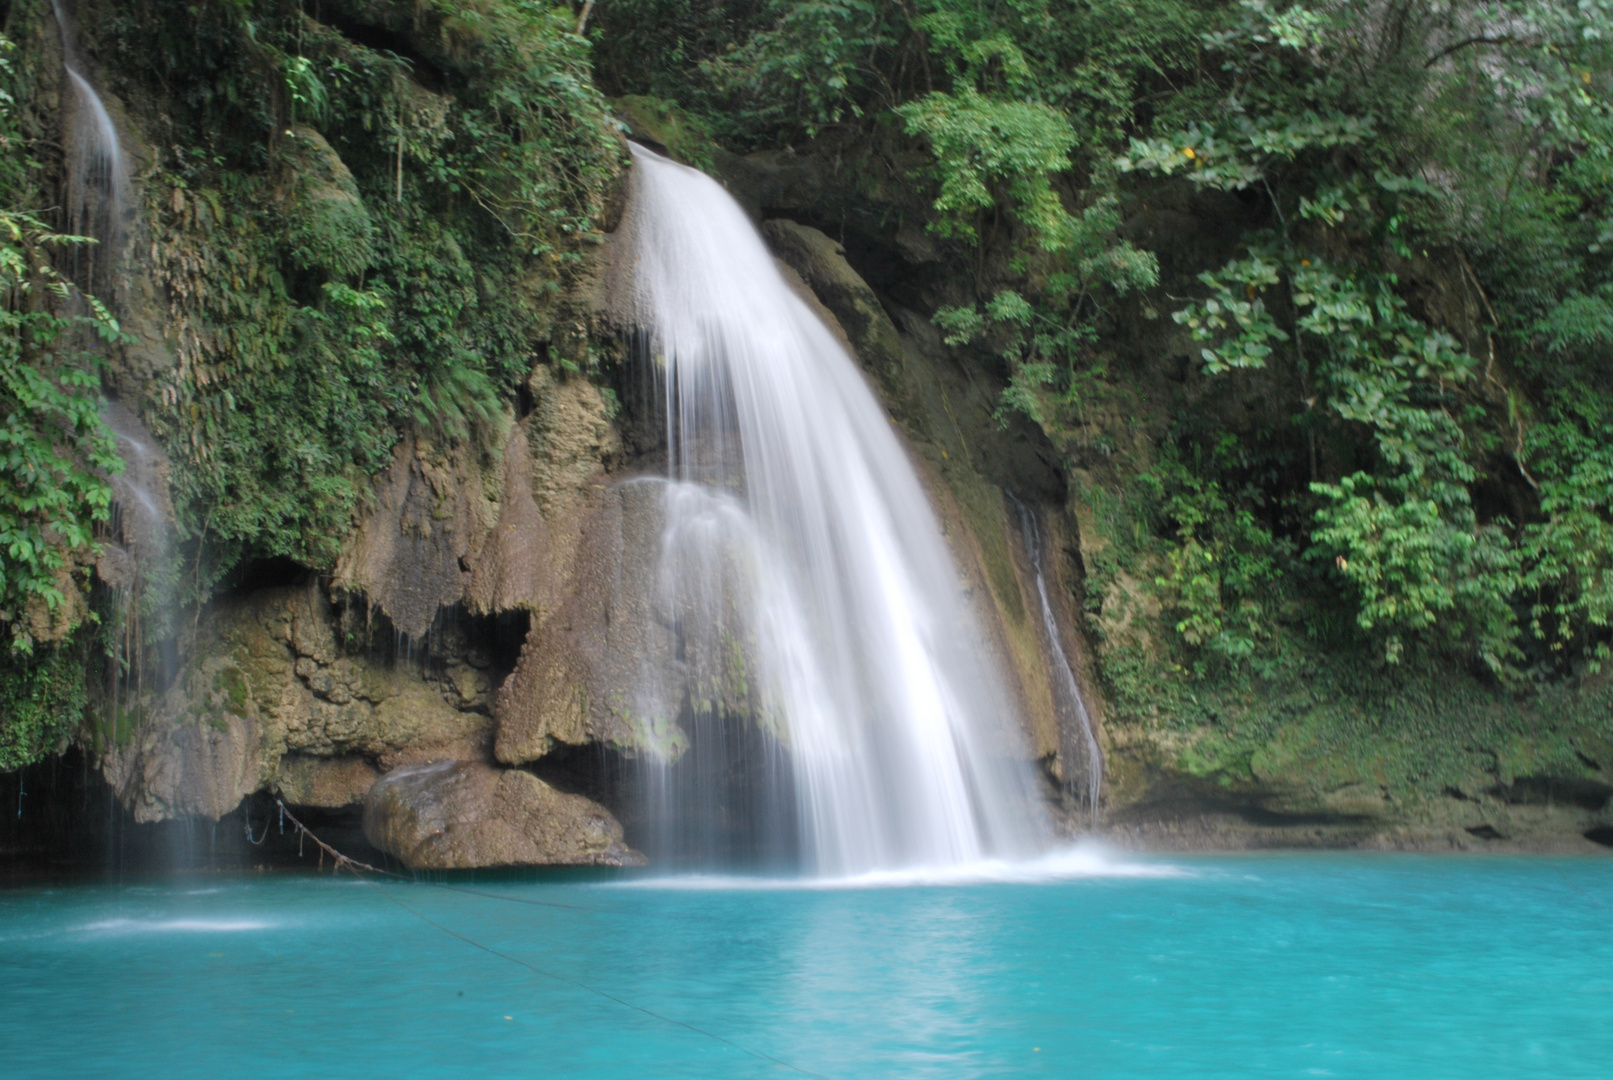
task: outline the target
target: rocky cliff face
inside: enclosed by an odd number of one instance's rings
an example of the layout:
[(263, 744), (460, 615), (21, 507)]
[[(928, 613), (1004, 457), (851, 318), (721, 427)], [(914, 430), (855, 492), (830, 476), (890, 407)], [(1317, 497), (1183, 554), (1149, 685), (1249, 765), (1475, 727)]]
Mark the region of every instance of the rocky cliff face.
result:
[[(530, 773), (558, 753), (599, 746), (618, 756), (678, 752), (677, 701), (714, 699), (743, 715), (749, 692), (722, 657), (674, 656), (673, 612), (659, 609), (653, 582), (660, 541), (656, 432), (626, 385), (627, 413), (615, 413), (598, 384), (540, 363), (526, 380), (522, 413), (507, 411), (488, 438), (440, 442), (415, 433), (399, 444), (330, 575), (303, 574), (300, 583), (228, 593), (201, 613), (186, 666), (130, 741), (107, 752), (104, 772), (140, 822), (190, 814), (217, 819), (254, 791), (278, 791), (292, 804), (331, 807), (364, 804), (367, 837), (411, 866), (633, 861), (609, 810), (578, 795), (556, 792)], [(856, 355), (907, 435), (1016, 696), (1056, 801), (1059, 786), (1083, 783), (1067, 753), (1073, 741), (1050, 697), (1047, 648), (1031, 609), (1023, 541), (990, 469), (1016, 459), (1025, 465), (1013, 482), (1028, 498), (1059, 491), (1060, 480), (1030, 430), (1003, 433), (989, 415), (992, 394), (949, 365), (929, 324), (899, 310), (904, 330), (850, 265), (841, 246), (816, 228), (776, 216), (762, 230), (792, 278)], [(617, 245), (606, 242), (573, 282), (570, 302), (579, 348), (614, 351), (624, 331), (609, 298)], [(664, 708), (646, 708), (631, 695), (649, 669), (673, 673)]]
[[(621, 836), (609, 812), (579, 796), (560, 795), (529, 774), (493, 767), (529, 765), (556, 745), (601, 741), (631, 748), (636, 733), (585, 702), (605, 700), (610, 654), (585, 653), (590, 666), (579, 667), (554, 645), (572, 634), (580, 597), (630, 604), (631, 589), (612, 591), (597, 567), (622, 531), (622, 490), (610, 484), (622, 447), (598, 387), (581, 378), (561, 379), (539, 366), (528, 381), (533, 409), (524, 417), (507, 416), (491, 448), (467, 440), (439, 447), (416, 435), (401, 443), (330, 577), (304, 574), (302, 584), (229, 592), (200, 613), (186, 665), (131, 740), (108, 751), (102, 768), (138, 822), (187, 815), (219, 818), (256, 790), (276, 791), (293, 804), (333, 807), (361, 804), (377, 782), (407, 772), (413, 779), (388, 803), (413, 823), (374, 826), (376, 844), (414, 866), (585, 862), (632, 860), (628, 849), (596, 844), (597, 835)], [(484, 811), (516, 832), (495, 841), (472, 829), (426, 851), (418, 809), (426, 799), (454, 821), (473, 821)], [(560, 822), (579, 813), (605, 824), (572, 834)], [(629, 561), (645, 559), (643, 529), (634, 535), (629, 512)], [(527, 826), (544, 839), (523, 843), (510, 839)], [(445, 761), (459, 769), (418, 770)]]

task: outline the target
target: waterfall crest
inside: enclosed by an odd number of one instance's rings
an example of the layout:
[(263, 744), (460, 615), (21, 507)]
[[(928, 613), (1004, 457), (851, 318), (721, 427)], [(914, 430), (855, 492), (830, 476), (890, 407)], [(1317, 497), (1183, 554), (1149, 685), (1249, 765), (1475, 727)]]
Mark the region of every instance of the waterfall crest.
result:
[[(742, 209), (710, 177), (635, 146), (634, 194), (627, 224), (632, 248), (630, 317), (641, 328), (663, 392), (669, 459), (659, 588), (684, 640), (708, 639), (688, 655), (753, 654), (756, 668), (746, 681), (757, 704), (751, 721), (761, 742), (737, 791), (722, 789), (733, 763), (706, 769), (704, 780), (663, 789), (661, 815), (679, 816), (697, 799), (766, 818), (795, 836), (804, 867), (829, 875), (1030, 855), (1044, 846), (1047, 831), (1021, 743), (1015, 710), (924, 491), (887, 416), (849, 355), (789, 286)], [(720, 738), (697, 725), (690, 742)]]
[(93, 261), (88, 269), (76, 266), (74, 275), (82, 287), (110, 301), (118, 284), (115, 268), (123, 245), (125, 220), (129, 207), (128, 168), (111, 115), (90, 80), (83, 73), (72, 23), (60, 0), (51, 0), (60, 35), (65, 72), (74, 103), (67, 138), (66, 212), (68, 232), (94, 238), (99, 242), (89, 256)]

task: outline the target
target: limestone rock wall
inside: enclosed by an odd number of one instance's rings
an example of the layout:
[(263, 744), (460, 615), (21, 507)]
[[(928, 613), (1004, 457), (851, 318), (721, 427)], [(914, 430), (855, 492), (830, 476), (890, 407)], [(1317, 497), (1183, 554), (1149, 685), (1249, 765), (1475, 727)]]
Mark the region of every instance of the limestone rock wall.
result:
[[(139, 820), (227, 813), (253, 790), (276, 790), (295, 805), (364, 807), (369, 839), (411, 866), (446, 868), (471, 865), (634, 861), (609, 810), (581, 797), (554, 790), (523, 769), (560, 750), (602, 744), (630, 757), (648, 749), (675, 756), (685, 743), (676, 718), (688, 701), (718, 702), (732, 714), (758, 709), (739, 663), (712, 644), (677, 639), (677, 598), (658, 590), (662, 511), (654, 433), (632, 409), (624, 416), (594, 381), (562, 373), (552, 361), (535, 366), (517, 410), (479, 441), (439, 444), (417, 433), (400, 444), (330, 579), (227, 596), (202, 615), (190, 664), (132, 740), (106, 755), (105, 773)], [(795, 285), (861, 361), (908, 441), (956, 552), (969, 590), (1013, 685), (1034, 754), (1067, 781), (1069, 739), (1049, 693), (1045, 653), (1028, 600), (1032, 586), (992, 457), (1026, 457), (1033, 498), (1057, 491), (1034, 447), (1017, 446), (989, 420), (995, 397), (953, 366), (929, 323), (883, 300), (851, 266), (839, 245), (820, 230), (780, 217), (763, 230)], [(552, 348), (573, 356), (610, 349), (625, 329), (609, 298), (624, 274), (607, 242), (574, 283), (574, 315)], [(453, 628), (465, 619), (496, 620), (499, 634), (526, 633), (499, 663)]]

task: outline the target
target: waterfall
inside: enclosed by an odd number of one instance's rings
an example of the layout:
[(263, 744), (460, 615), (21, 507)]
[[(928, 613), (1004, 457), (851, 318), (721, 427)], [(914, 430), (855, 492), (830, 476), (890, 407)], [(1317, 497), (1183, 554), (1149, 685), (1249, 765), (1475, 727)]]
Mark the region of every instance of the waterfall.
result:
[[(163, 453), (134, 410), (106, 400), (102, 416), (114, 433), (126, 469), (112, 480), (114, 516), (98, 568), (99, 577), (113, 589), (117, 624), (108, 628), (115, 655), (110, 667), (109, 706), (115, 714), (123, 702), (166, 687), (177, 669), (176, 612), (177, 558), (168, 526), (173, 513), (167, 497), (167, 464)], [(66, 124), (65, 231), (97, 240), (95, 246), (71, 245), (69, 275), (84, 293), (94, 294), (116, 312), (124, 283), (120, 265), (130, 204), (129, 167), (110, 113), (84, 70), (73, 21), (61, 0), (52, 0), (72, 103)], [(88, 351), (105, 347), (87, 329), (76, 328), (73, 346)], [(155, 668), (146, 655), (148, 645), (155, 647)], [(82, 305), (82, 297), (74, 296), (68, 303)]]
[(787, 283), (741, 208), (709, 177), (635, 146), (634, 191), (627, 228), (632, 251), (629, 316), (643, 331), (664, 401), (669, 464), (664, 494), (660, 591), (685, 646), (686, 686), (711, 686), (744, 664), (743, 684), (754, 700), (747, 722), (735, 724), (714, 701), (685, 710), (688, 741), (683, 782), (661, 784), (662, 816), (741, 816), (795, 848), (805, 868), (828, 875), (1024, 856), (1042, 849), (1047, 835), (1012, 704), (921, 484), (888, 418), (852, 359)]
[(1084, 785), (1084, 801), (1089, 811), (1089, 821), (1095, 824), (1103, 777), (1103, 757), (1085, 699), (1068, 659), (1068, 654), (1049, 596), (1047, 581), (1045, 546), (1037, 514), (1010, 493), (1009, 497), (1015, 505), (1028, 555), (1033, 569), (1043, 627), (1044, 649), (1049, 667), (1060, 736), (1060, 749), (1066, 770), (1065, 783), (1074, 789)]
[(61, 39), (65, 71), (75, 107), (67, 140), (67, 231), (92, 237), (99, 242), (88, 271), (76, 266), (78, 254), (75, 248), (75, 277), (86, 290), (101, 294), (103, 300), (111, 300), (117, 283), (114, 270), (121, 252), (124, 224), (128, 208), (128, 171), (113, 121), (102, 99), (82, 71), (71, 21), (60, 0), (51, 0)]

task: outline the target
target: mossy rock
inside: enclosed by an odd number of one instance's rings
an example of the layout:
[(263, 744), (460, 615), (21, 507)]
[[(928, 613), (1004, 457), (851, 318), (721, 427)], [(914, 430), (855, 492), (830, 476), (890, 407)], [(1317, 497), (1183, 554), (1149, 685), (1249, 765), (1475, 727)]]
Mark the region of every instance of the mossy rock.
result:
[(296, 126), (288, 137), (296, 177), (294, 192), (288, 211), (288, 233), (294, 260), (305, 269), (320, 271), (339, 277), (355, 276), (373, 264), (375, 225), (350, 171), (322, 134), (307, 126)]

